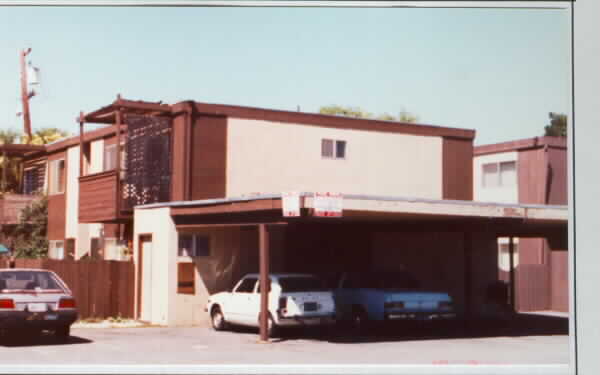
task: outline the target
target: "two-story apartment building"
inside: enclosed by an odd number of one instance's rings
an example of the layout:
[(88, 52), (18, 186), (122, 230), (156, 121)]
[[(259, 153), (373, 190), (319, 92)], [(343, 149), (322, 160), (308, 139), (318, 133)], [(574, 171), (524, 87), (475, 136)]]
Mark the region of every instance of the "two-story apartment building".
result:
[[(207, 319), (203, 307), (210, 293), (228, 289), (244, 273), (258, 271), (259, 223), (269, 224), (270, 262), (272, 271), (299, 272), (328, 272), (352, 269), (410, 269), (422, 279), (425, 287), (446, 289), (454, 296), (460, 311), (468, 311), (484, 304), (486, 286), (497, 278), (496, 238), (502, 234), (545, 235), (550, 228), (564, 230), (566, 217), (560, 209), (542, 215), (543, 209), (510, 208), (473, 204), (473, 130), (204, 103), (188, 101), (172, 105), (116, 99), (112, 104), (80, 116), (81, 135), (46, 146), (45, 152), (25, 160), (25, 174), (28, 192), (47, 187), (49, 203), (49, 236), (51, 257), (126, 259), (126, 248), (136, 265), (136, 310), (142, 319), (159, 324), (197, 324)], [(315, 217), (314, 191), (343, 193), (344, 218), (337, 221)], [(282, 218), (282, 192), (301, 192), (300, 217)], [(88, 123), (104, 125), (90, 131)], [(531, 215), (525, 226), (521, 224), (524, 216)]]
[[(473, 183), (474, 199), (479, 201), (550, 205), (567, 205), (567, 154), (566, 139), (562, 137), (536, 137), (501, 143), (474, 147), (473, 172)], [(539, 310), (550, 309), (568, 311), (567, 260), (566, 243), (555, 243), (542, 238), (515, 238), (514, 265), (522, 276), (521, 281), (517, 280), (518, 307), (523, 310)], [(501, 279), (508, 280), (509, 260), (508, 238), (499, 238), (499, 267)]]

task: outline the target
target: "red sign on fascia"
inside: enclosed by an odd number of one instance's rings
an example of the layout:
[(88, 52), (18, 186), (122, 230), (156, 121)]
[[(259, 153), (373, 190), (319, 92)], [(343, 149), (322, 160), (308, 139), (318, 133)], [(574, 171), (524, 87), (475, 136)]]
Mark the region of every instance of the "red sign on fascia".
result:
[(333, 193), (328, 192), (324, 193), (315, 193), (313, 201), (314, 211), (314, 216), (323, 217), (342, 217), (343, 205), (343, 199), (342, 194), (338, 193)]

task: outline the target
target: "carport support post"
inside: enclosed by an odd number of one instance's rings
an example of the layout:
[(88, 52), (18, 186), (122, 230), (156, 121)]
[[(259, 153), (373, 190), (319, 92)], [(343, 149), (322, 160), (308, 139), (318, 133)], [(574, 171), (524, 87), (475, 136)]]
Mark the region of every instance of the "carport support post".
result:
[(266, 224), (259, 224), (259, 263), (260, 275), (259, 279), (260, 291), (260, 320), (259, 324), (260, 336), (260, 341), (268, 341), (268, 297), (269, 285), (268, 281), (269, 267), (269, 247), (268, 228)]
[(510, 296), (510, 305), (513, 312), (517, 311), (516, 310), (515, 301), (516, 301), (515, 294), (515, 283), (514, 260), (514, 239), (511, 235), (509, 238), (509, 272), (510, 288), (509, 292)]
[(463, 232), (464, 259), (463, 257), (464, 265), (464, 309), (464, 315), (463, 328), (466, 332), (470, 329), (469, 323), (472, 317), (471, 316), (472, 309), (471, 308), (471, 298), (472, 282), (471, 278), (472, 268), (472, 236), (470, 232)]

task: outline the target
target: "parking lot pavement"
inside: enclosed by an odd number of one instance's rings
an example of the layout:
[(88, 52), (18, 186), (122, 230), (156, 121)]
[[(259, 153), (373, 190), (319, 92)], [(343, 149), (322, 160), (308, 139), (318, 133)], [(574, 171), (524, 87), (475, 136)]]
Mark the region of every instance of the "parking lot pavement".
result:
[(6, 342), (0, 346), (0, 365), (37, 364), (60, 365), (128, 364), (141, 365), (177, 364), (181, 365), (240, 364), (426, 364), (500, 365), (507, 364), (567, 364), (569, 360), (569, 340), (566, 334), (494, 336), (480, 335), (470, 336), (450, 334), (420, 333), (406, 335), (399, 333), (390, 334), (370, 333), (359, 335), (337, 334), (333, 335), (316, 332), (288, 332), (266, 344), (259, 343), (256, 330), (239, 329), (235, 331), (218, 332), (202, 327), (180, 327), (176, 328), (149, 327), (145, 328), (113, 328), (105, 329), (73, 328), (71, 339), (66, 343), (60, 343), (47, 333), (35, 340), (16, 343)]

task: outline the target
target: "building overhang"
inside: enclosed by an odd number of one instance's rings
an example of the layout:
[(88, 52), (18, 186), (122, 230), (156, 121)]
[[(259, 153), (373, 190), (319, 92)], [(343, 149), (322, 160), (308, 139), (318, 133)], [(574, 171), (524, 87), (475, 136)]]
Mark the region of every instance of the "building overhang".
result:
[(196, 226), (217, 225), (246, 225), (265, 223), (279, 223), (358, 224), (380, 230), (482, 232), (493, 233), (499, 236), (534, 237), (549, 237), (558, 236), (566, 238), (569, 213), (567, 206), (531, 205), (449, 200), (440, 200), (400, 197), (349, 195), (343, 195), (343, 211), (341, 217), (321, 217), (315, 215), (315, 200), (312, 193), (302, 193), (300, 199), (300, 216), (296, 217), (283, 216), (281, 194), (264, 194), (247, 197), (162, 203), (135, 207), (138, 210), (168, 207), (176, 225), (180, 227), (192, 228)]

